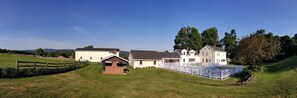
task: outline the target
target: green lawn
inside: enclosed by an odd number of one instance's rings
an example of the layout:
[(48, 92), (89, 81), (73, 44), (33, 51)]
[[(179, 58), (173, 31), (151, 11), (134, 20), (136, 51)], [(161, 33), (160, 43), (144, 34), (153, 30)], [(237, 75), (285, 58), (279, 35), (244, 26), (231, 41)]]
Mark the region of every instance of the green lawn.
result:
[(102, 68), (98, 63), (93, 63), (89, 66), (73, 71), (65, 73), (53, 75), (14, 79), (0, 79), (0, 97), (77, 97), (124, 97), (128, 98), (133, 97), (154, 97), (158, 98), (163, 97), (250, 97), (277, 97), (287, 95), (290, 97), (297, 97), (297, 60), (297, 56), (295, 56), (279, 62), (267, 65), (267, 71), (257, 74), (256, 79), (250, 84), (242, 86), (233, 86), (229, 85), (240, 79), (232, 78), (225, 80), (213, 80), (166, 70), (157, 68), (139, 69), (130, 69), (130, 72), (126, 75), (102, 75)]
[(43, 58), (33, 57), (32, 55), (28, 55), (14, 54), (6, 54), (0, 53), (0, 67), (15, 67), (16, 63), (16, 59), (23, 60), (36, 61), (51, 62), (63, 62), (64, 60), (52, 58), (51, 59), (49, 58)]

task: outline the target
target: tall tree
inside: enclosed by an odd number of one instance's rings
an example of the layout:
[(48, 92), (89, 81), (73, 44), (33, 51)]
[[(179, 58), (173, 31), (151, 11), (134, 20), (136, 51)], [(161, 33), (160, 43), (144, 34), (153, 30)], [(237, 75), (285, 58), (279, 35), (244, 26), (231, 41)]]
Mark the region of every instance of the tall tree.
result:
[(71, 55), (70, 56), (71, 58), (75, 58), (75, 51), (73, 50), (71, 50)]
[(189, 49), (198, 50), (202, 48), (202, 44), (201, 37), (198, 31), (199, 30), (194, 27), (189, 27), (190, 26), (186, 27), (182, 27), (176, 36), (174, 42), (175, 42), (174, 49)]
[(226, 32), (225, 35), (226, 36), (222, 39), (221, 40), (221, 44), (222, 42), (225, 48), (225, 51), (227, 51), (227, 57), (233, 59), (235, 54), (234, 53), (234, 49), (237, 43), (236, 39), (237, 39), (236, 33), (235, 29), (232, 29), (230, 33)]
[(296, 44), (295, 40), (293, 39), (295, 38), (291, 38), (287, 35), (283, 36), (281, 36), (280, 39), (281, 52), (285, 54), (285, 56), (291, 56), (295, 54), (294, 52), (295, 52), (294, 48), (293, 48)]
[(252, 34), (248, 37), (244, 38), (240, 41), (238, 46), (236, 48), (236, 55), (235, 57), (237, 61), (243, 64), (250, 64), (250, 67), (248, 67), (254, 71), (261, 71), (262, 69), (262, 64), (264, 60), (268, 60), (274, 58), (277, 53), (280, 51), (279, 42), (276, 38), (272, 37), (270, 38), (265, 36), (265, 31), (261, 33), (256, 33)]
[(89, 46), (85, 46), (84, 48), (94, 48), (93, 45), (87, 45)]
[(219, 45), (218, 40), (218, 31), (216, 27), (211, 27), (213, 28), (210, 28), (202, 32), (204, 33), (200, 34), (202, 35), (202, 38), (203, 46), (207, 45), (211, 45), (215, 46)]
[(42, 48), (39, 48), (35, 50), (35, 54), (41, 56), (43, 56), (45, 52), (44, 51)]

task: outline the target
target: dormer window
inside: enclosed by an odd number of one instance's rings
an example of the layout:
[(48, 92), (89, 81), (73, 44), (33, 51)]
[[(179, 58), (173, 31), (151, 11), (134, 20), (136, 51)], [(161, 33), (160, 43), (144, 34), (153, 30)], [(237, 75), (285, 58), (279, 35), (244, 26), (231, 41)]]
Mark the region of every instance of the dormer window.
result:
[(183, 52), (183, 55), (185, 55), (185, 52)]

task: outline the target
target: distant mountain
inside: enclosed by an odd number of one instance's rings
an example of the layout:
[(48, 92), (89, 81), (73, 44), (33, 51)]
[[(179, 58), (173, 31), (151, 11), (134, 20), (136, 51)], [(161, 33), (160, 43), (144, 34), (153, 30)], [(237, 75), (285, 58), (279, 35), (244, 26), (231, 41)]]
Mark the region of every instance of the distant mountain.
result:
[[(74, 49), (42, 49), (46, 52), (49, 53), (59, 51), (70, 51)], [(26, 51), (31, 52), (35, 52), (35, 50), (23, 50)]]
[[(48, 53), (52, 52), (61, 51), (70, 51), (75, 49), (43, 49), (44, 51)], [(128, 54), (131, 52), (127, 51), (120, 51), (120, 54)], [(35, 52), (35, 50), (22, 50), (24, 51), (31, 52)]]

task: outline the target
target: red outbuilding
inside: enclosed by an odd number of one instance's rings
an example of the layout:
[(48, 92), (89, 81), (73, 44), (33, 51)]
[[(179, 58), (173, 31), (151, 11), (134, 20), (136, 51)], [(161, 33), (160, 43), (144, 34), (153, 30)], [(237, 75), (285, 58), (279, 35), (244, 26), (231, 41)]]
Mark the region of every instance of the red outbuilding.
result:
[(129, 65), (129, 61), (125, 59), (115, 55), (111, 56), (105, 58), (101, 61), (103, 65), (103, 74), (126, 74), (127, 68), (128, 63)]

